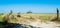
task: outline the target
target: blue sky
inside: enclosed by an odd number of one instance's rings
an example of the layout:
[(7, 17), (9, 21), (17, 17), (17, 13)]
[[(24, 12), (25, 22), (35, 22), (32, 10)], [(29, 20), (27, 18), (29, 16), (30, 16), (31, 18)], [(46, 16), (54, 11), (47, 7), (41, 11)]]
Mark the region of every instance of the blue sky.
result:
[(34, 13), (56, 13), (56, 8), (58, 8), (60, 12), (60, 0), (0, 0), (0, 13), (8, 13), (10, 11), (8, 10), (13, 10), (14, 13), (21, 12), (21, 13), (25, 13), (30, 10)]

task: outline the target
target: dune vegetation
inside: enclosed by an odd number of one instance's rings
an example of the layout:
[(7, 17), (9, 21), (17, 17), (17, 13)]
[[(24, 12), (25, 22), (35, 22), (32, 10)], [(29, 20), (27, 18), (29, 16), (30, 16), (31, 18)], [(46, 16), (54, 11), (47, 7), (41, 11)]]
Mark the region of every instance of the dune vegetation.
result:
[[(19, 23), (28, 23), (33, 21), (40, 20), (45, 22), (46, 21), (51, 21), (51, 19), (55, 19), (56, 18), (56, 14), (18, 14), (22, 17), (17, 17), (17, 14), (7, 15), (9, 14), (2, 14), (4, 15), (0, 14), (0, 22), (2, 22), (6, 20), (9, 22), (17, 23), (21, 22)], [(60, 17), (59, 19), (54, 22), (58, 21), (56, 22), (60, 21)]]

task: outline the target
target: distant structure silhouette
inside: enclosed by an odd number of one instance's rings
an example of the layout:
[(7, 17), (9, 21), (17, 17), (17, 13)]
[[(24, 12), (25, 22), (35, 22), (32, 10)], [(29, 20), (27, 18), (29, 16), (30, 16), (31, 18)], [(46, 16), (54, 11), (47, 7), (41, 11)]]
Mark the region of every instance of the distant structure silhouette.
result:
[(30, 14), (28, 13), (32, 13), (32, 11), (30, 9), (27, 13)]
[(55, 21), (59, 19), (59, 11), (57, 7), (56, 13), (57, 13), (55, 17), (52, 19), (51, 20), (51, 21)]
[(13, 12), (11, 9), (9, 14), (10, 16)]
[(57, 7), (57, 19), (59, 19), (59, 11)]

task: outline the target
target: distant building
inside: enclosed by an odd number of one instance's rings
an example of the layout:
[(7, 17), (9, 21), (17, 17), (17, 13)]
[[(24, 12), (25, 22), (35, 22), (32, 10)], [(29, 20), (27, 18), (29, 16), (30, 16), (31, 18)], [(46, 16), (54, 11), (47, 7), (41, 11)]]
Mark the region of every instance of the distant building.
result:
[(32, 11), (30, 9), (27, 13), (30, 14), (28, 13), (32, 13)]

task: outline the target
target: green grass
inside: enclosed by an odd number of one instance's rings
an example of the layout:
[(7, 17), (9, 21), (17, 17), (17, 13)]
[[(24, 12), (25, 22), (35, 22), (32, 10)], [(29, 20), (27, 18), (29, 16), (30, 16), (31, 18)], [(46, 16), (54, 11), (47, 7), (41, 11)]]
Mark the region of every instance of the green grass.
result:
[(1, 13), (0, 16), (0, 22), (3, 22), (3, 18)]

